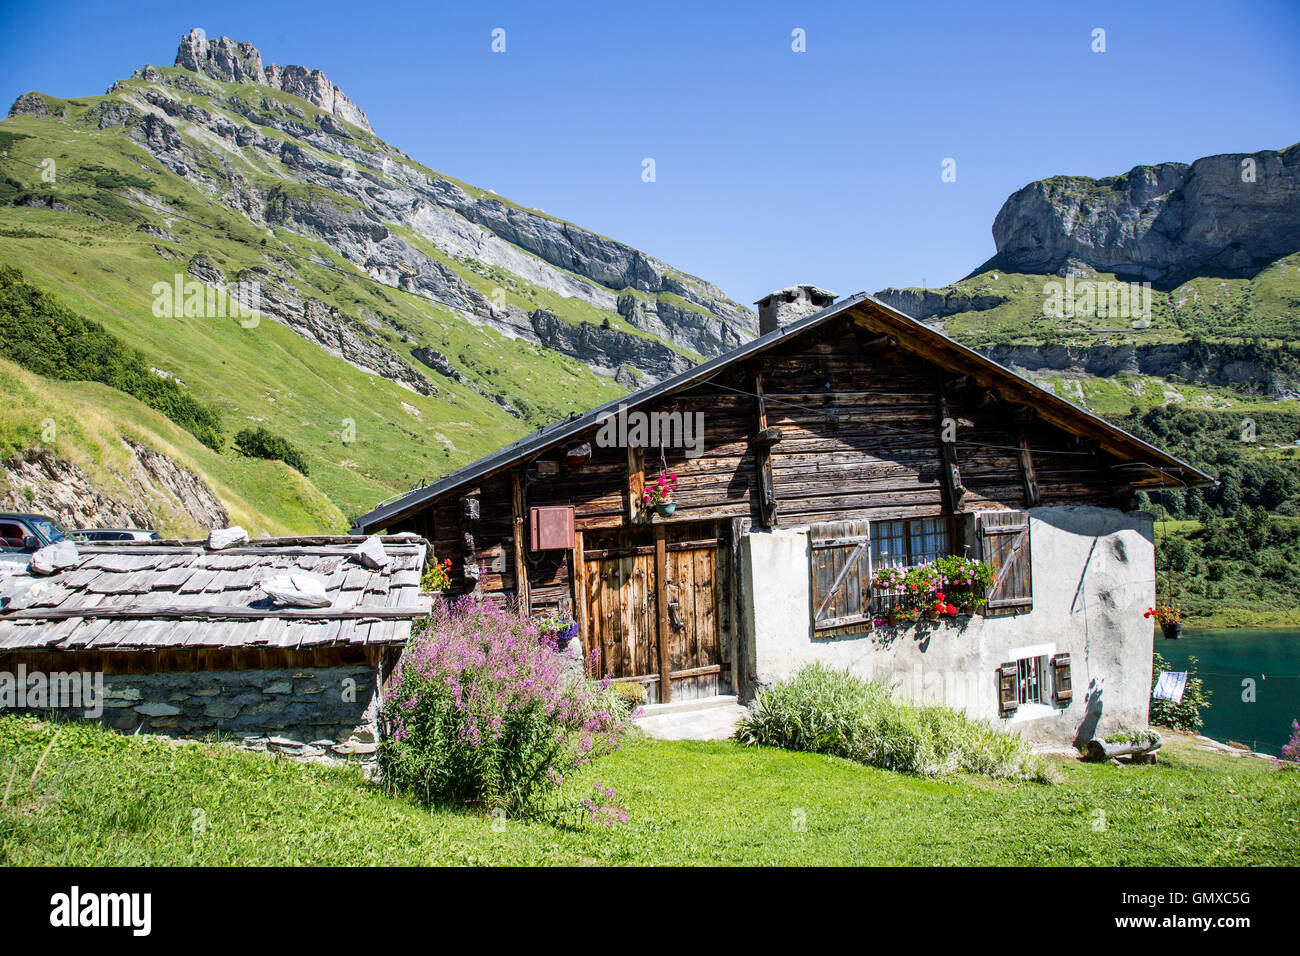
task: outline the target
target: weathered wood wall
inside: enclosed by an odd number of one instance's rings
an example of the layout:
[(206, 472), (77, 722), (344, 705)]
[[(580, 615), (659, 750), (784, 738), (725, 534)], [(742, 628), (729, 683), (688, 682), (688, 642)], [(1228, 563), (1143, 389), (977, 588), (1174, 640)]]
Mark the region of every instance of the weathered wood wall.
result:
[[(593, 535), (617, 529), (646, 529), (650, 523), (628, 501), (665, 466), (679, 477), (676, 514), (652, 521), (673, 528), (737, 519), (796, 527), (819, 521), (931, 516), (1050, 503), (1117, 504), (1116, 458), (1089, 441), (1036, 418), (1034, 410), (1009, 400), (957, 370), (945, 369), (913, 353), (862, 315), (847, 312), (843, 317), (640, 410), (704, 414), (704, 453), (692, 459), (680, 448), (646, 448), (632, 455), (624, 448), (598, 446), (594, 428), (468, 487), (451, 491), (388, 529), (416, 532), (432, 541), (438, 558), (451, 557), (454, 589), (515, 598), (517, 565), (527, 568), (531, 608), (569, 607), (584, 588), (575, 586), (573, 557), (568, 551), (515, 554), (513, 480), (520, 479), (522, 513), (535, 506), (568, 505), (575, 509), (575, 525), (590, 549)], [(565, 449), (581, 442), (591, 443), (591, 458), (580, 468), (564, 468)], [(462, 498), (477, 498), (480, 517), (467, 523)], [(945, 445), (940, 435), (946, 418), (956, 422), (955, 443)], [(541, 462), (559, 463), (558, 471), (544, 475)], [(722, 566), (719, 593), (730, 592)]]

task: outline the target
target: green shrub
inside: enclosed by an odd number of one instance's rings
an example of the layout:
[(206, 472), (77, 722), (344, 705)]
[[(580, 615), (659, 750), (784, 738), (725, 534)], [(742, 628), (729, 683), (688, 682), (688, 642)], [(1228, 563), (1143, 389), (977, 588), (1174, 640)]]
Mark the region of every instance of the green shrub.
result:
[[(1185, 731), (1198, 732), (1204, 726), (1200, 711), (1211, 706), (1209, 699), (1213, 692), (1205, 689), (1202, 681), (1197, 676), (1197, 658), (1189, 655), (1187, 667), (1188, 677), (1181, 702), (1151, 699), (1149, 718), (1152, 724)], [(1152, 680), (1152, 692), (1161, 672), (1170, 669), (1169, 663), (1157, 651), (1153, 657)]]
[(235, 447), (242, 453), (250, 457), (281, 461), (298, 471), (305, 476), (309, 475), (309, 469), (305, 459), (299, 450), (286, 439), (259, 426), (255, 428), (246, 428), (237, 433), (234, 439)]
[(220, 452), (224, 441), (220, 411), (195, 399), (180, 384), (152, 373), (142, 352), (130, 347), (96, 323), (68, 310), (56, 298), (25, 282), (19, 269), (0, 266), (0, 355), (41, 376), (68, 381), (96, 381), (129, 394), (184, 428), (209, 447)]
[(816, 663), (802, 668), (792, 680), (778, 684), (759, 696), (737, 729), (736, 738), (746, 745), (763, 745), (833, 755), (885, 769), (930, 776), (966, 771), (1001, 778), (1054, 782), (1056, 772), (1017, 735), (1003, 733), (947, 707), (894, 701), (889, 688)]

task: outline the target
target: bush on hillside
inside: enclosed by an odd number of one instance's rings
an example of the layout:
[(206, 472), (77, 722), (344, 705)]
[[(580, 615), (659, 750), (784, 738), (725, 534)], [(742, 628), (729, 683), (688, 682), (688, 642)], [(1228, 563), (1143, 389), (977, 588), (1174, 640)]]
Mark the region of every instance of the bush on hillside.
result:
[(95, 381), (129, 394), (185, 429), (210, 448), (220, 452), (224, 441), (220, 411), (195, 399), (180, 384), (151, 372), (142, 352), (127, 345), (98, 324), (67, 309), (57, 299), (24, 281), (20, 269), (0, 266), (0, 355), (36, 374), (65, 381)]
[[(465, 597), (452, 604), (442, 602), (408, 645), (384, 695), (383, 712), (389, 731), (379, 748), (378, 763), (386, 788), (411, 794), (425, 805), (500, 810), (517, 817), (540, 814), (567, 774), (618, 747), (629, 707), (606, 681), (594, 682), (564, 665), (565, 660), (533, 622), (491, 604)], [(611, 789), (603, 788), (582, 803), (580, 812), (602, 823), (624, 815), (612, 802)]]
[(746, 745), (762, 745), (834, 755), (879, 768), (936, 777), (953, 772), (972, 772), (999, 778), (1055, 782), (1056, 772), (1017, 735), (1007, 734), (947, 707), (894, 701), (889, 688), (816, 663), (803, 667), (792, 680), (778, 684), (759, 696), (739, 726), (735, 737)]
[(244, 455), (257, 458), (282, 461), (305, 476), (309, 475), (309, 470), (306, 460), (300, 451), (286, 439), (260, 426), (256, 428), (246, 428), (237, 433), (234, 440), (235, 447)]

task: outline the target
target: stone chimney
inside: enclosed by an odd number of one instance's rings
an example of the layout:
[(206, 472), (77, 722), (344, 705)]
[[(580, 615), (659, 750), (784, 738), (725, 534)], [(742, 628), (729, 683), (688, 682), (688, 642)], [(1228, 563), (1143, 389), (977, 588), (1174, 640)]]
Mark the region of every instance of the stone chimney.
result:
[(799, 284), (773, 292), (758, 301), (759, 323), (759, 336), (767, 334), (830, 306), (835, 300), (837, 294), (810, 284)]

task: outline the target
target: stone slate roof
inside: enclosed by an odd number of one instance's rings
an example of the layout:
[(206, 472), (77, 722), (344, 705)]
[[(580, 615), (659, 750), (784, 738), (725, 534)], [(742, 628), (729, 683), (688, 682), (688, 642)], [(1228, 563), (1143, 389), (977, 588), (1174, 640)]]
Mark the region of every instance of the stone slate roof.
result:
[[(149, 650), (167, 648), (276, 648), (292, 650), (337, 645), (388, 645), (406, 642), (413, 622), (430, 612), (433, 598), (420, 592), (419, 584), (428, 545), (422, 538), (398, 535), (381, 538), (391, 560), (386, 568), (371, 570), (353, 556), (363, 537), (266, 538), (218, 551), (209, 550), (204, 541), (107, 542), (79, 544), (77, 566), (49, 577), (0, 576), (0, 582), (34, 581), (36, 586), (7, 600), (0, 609), (0, 652), (22, 650)], [(275, 605), (258, 583), (270, 573), (306, 571), (324, 578), (329, 607), (304, 608)]]

